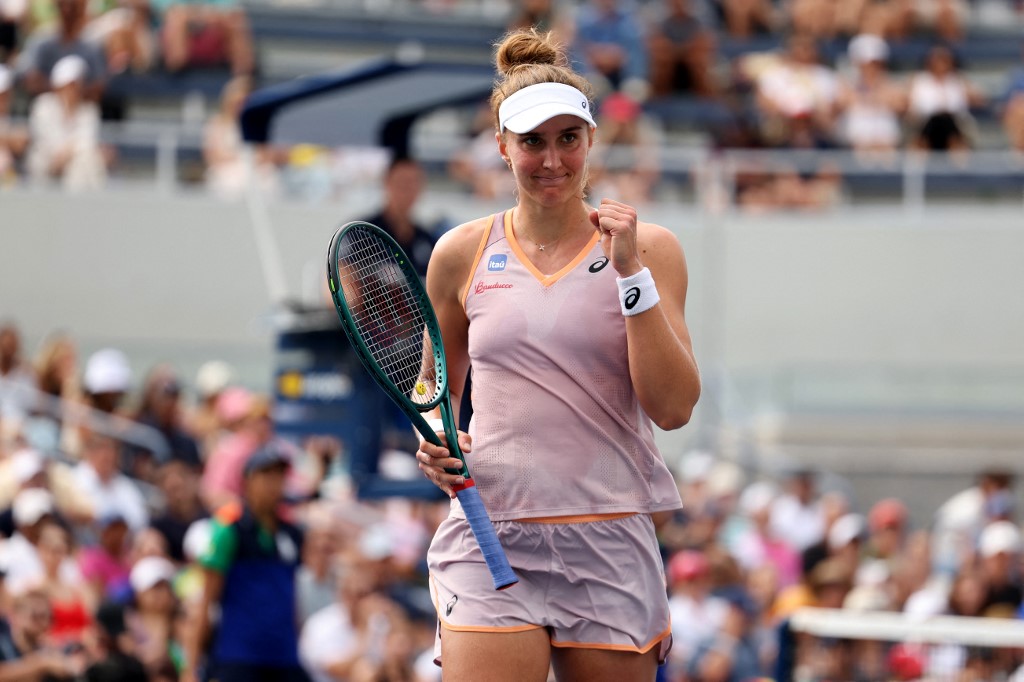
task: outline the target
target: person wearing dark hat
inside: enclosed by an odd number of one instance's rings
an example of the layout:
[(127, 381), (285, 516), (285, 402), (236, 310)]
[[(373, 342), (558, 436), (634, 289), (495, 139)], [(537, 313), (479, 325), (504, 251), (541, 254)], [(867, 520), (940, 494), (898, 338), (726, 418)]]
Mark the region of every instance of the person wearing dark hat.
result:
[(301, 555), (302, 536), (299, 529), (282, 518), (277, 510), (285, 495), (285, 478), (291, 462), (291, 450), (285, 442), (273, 440), (251, 454), (244, 466), (242, 503), (221, 508), (214, 516), (209, 547), (198, 561), (204, 570), (204, 589), (196, 612), (198, 621), (192, 631), (192, 639), (185, 644), (185, 659), (182, 680), (188, 682), (200, 679), (200, 656), (211, 630), (210, 609), (215, 603), (220, 609), (220, 620), (207, 657), (206, 668), (219, 682), (304, 681), (308, 679), (298, 661), (298, 632), (295, 578)]

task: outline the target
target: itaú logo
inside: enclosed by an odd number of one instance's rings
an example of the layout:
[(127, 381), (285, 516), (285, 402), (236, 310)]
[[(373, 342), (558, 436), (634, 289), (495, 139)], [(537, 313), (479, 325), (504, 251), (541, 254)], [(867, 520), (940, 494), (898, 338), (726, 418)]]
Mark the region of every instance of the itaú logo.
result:
[(489, 290), (496, 289), (509, 289), (513, 288), (513, 284), (503, 283), (494, 283), (488, 284), (481, 281), (476, 284), (475, 293), (477, 294), (481, 294)]

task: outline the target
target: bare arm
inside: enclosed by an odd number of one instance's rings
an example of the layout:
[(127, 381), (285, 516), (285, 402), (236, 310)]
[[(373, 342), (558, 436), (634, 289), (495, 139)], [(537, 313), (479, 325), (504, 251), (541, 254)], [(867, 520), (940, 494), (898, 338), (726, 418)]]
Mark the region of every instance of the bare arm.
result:
[[(458, 422), (458, 407), (464, 388), (466, 375), (469, 368), (468, 341), (469, 323), (462, 305), (463, 288), (469, 276), (476, 250), (488, 223), (485, 218), (458, 227), (442, 236), (432, 253), (427, 273), (426, 288), (437, 317), (444, 344), (454, 416)], [(452, 486), (461, 484), (462, 477), (444, 473), (443, 468), (461, 468), (459, 460), (449, 457), (447, 449), (423, 442), (416, 456), (421, 469), (427, 477), (450, 496), (454, 496)], [(460, 446), (464, 453), (472, 450), (469, 435), (460, 436)], [(427, 417), (440, 417), (438, 410)]]
[(645, 312), (626, 317), (626, 327), (629, 365), (633, 386), (642, 407), (659, 427), (667, 430), (681, 427), (688, 422), (700, 393), (700, 377), (684, 315), (684, 307), (688, 280), (684, 255), (678, 240), (667, 229), (651, 224), (637, 224), (635, 210), (625, 204), (605, 199), (597, 211), (592, 212), (592, 220), (602, 233), (602, 245), (620, 277), (628, 277), (648, 266), (656, 284), (660, 302)]

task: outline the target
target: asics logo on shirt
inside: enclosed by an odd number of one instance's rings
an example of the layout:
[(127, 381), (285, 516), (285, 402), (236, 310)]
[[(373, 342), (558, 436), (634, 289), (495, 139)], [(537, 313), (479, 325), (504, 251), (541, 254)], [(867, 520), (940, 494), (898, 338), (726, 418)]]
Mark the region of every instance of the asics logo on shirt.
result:
[(606, 267), (609, 261), (608, 257), (602, 257), (590, 265), (589, 272), (594, 273), (600, 272), (602, 270)]

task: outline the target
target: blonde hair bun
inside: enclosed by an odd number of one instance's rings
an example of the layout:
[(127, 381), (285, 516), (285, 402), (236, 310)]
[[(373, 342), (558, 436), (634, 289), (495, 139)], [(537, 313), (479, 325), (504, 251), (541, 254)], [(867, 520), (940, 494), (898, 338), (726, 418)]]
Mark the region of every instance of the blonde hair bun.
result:
[(512, 70), (518, 67), (536, 65), (546, 65), (568, 67), (568, 60), (561, 46), (554, 39), (550, 32), (540, 33), (534, 28), (517, 31), (507, 34), (497, 46), (496, 57), (495, 61), (497, 70), (502, 76), (508, 76)]

